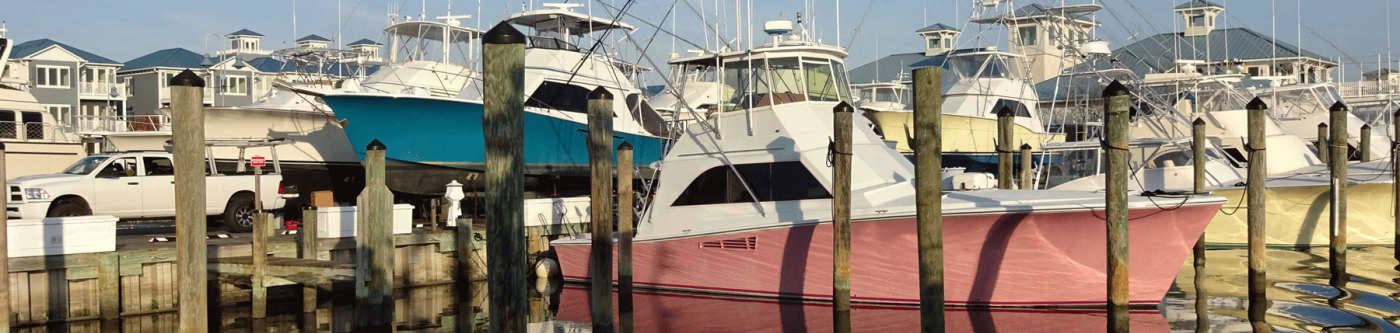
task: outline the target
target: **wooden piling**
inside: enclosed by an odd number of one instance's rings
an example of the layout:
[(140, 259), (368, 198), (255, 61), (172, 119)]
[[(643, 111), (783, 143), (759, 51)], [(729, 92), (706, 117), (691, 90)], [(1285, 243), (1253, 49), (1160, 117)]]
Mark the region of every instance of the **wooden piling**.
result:
[(1322, 163), (1330, 165), (1329, 160), (1330, 155), (1328, 151), (1328, 133), (1329, 131), (1327, 123), (1319, 123), (1318, 127), (1317, 142), (1317, 154)]
[(461, 333), (476, 333), (473, 307), (474, 302), (472, 284), (471, 259), (474, 248), (473, 243), (473, 229), (472, 220), (465, 217), (459, 217), (456, 221), (455, 231), (456, 273), (455, 286), (457, 310), (456, 315), (458, 326), (456, 332)]
[[(1196, 328), (1196, 332), (1206, 332), (1209, 328), (1207, 296), (1205, 285), (1205, 265), (1206, 259), (1205, 244), (1205, 236), (1203, 232), (1193, 247), (1193, 264), (1194, 274), (1193, 283), (1196, 291), (1195, 296)], [(1205, 123), (1200, 117), (1192, 122), (1193, 182), (1193, 194), (1205, 194), (1205, 165), (1208, 161), (1205, 152), (1205, 144), (1206, 140)]]
[[(208, 329), (206, 219), (205, 144), (203, 98), (204, 79), (189, 70), (185, 70), (169, 80), (173, 128), (172, 135), (176, 207), (176, 239), (179, 294), (179, 332), (201, 332)], [(232, 220), (224, 223), (237, 223)]]
[[(317, 241), (319, 229), (316, 207), (311, 207), (302, 211), (302, 222), (297, 234), (298, 236), (298, 257), (302, 259), (314, 260), (318, 260), (319, 246)], [(315, 283), (304, 285), (302, 290), (303, 304), (303, 312), (308, 313), (315, 312), (317, 307), (318, 287)]]
[(1347, 117), (1350, 113), (1348, 107), (1339, 101), (1330, 107), (1330, 118), (1329, 154), (1331, 174), (1331, 196), (1329, 269), (1334, 279), (1345, 278), (1346, 270), (1347, 223), (1346, 219), (1347, 161), (1348, 144), (1347, 139)]
[(1372, 128), (1368, 124), (1364, 124), (1361, 128), (1359, 142), (1358, 151), (1360, 162), (1367, 162), (1371, 161), (1370, 144)]
[(617, 171), (617, 203), (618, 210), (617, 219), (619, 237), (618, 252), (618, 306), (620, 333), (634, 333), (632, 284), (633, 278), (632, 261), (633, 217), (633, 163), (634, 147), (629, 143), (624, 141), (617, 149), (618, 166)]
[(834, 333), (851, 332), (850, 312), (851, 280), (851, 236), (850, 205), (852, 130), (852, 117), (855, 111), (847, 102), (841, 102), (833, 108), (834, 146), (831, 152), (833, 169), (832, 196), (833, 232), (833, 289)]
[(594, 332), (613, 332), (612, 290), (613, 210), (612, 200), (614, 159), (613, 147), (613, 96), (606, 88), (599, 86), (588, 95), (588, 125), (587, 146), (591, 171), (591, 238), (592, 242), (590, 265), (591, 271), (590, 282), (592, 324)]
[(943, 248), (941, 149), (941, 83), (942, 67), (925, 67), (913, 70), (914, 116), (914, 129), (916, 204), (920, 282), (921, 333), (945, 332)]
[[(0, 260), (0, 280), (0, 333), (9, 333), (12, 325), (11, 316), (8, 244), (8, 223), (0, 223)], [(6, 167), (6, 148), (4, 143), (0, 143), (0, 183), (4, 183), (8, 178)], [(0, 203), (4, 203), (7, 208), (10, 196), (10, 192), (7, 185), (4, 196), (0, 196)], [(103, 299), (101, 308), (103, 311), (102, 316), (105, 318), (110, 315), (107, 313), (109, 304), (108, 300)]]
[[(1393, 176), (1400, 177), (1400, 110), (1396, 110), (1392, 115), (1392, 123), (1393, 137), (1390, 154), (1392, 165)], [(1400, 179), (1393, 182), (1393, 202), (1394, 200), (1393, 214), (1395, 217), (1393, 233), (1395, 242), (1394, 251), (1394, 256), (1397, 261), (1400, 261)], [(1400, 269), (1399, 265), (1396, 269)]]
[(1104, 149), (1108, 157), (1106, 202), (1107, 234), (1107, 261), (1109, 332), (1128, 332), (1129, 262), (1127, 192), (1129, 149), (1128, 151), (1130, 101), (1129, 90), (1115, 79), (1103, 92), (1105, 135)]
[(428, 205), (429, 216), (428, 221), (430, 226), (430, 230), (434, 231), (438, 230), (438, 215), (441, 208), (439, 204), (439, 199), (431, 199)]
[[(121, 309), (121, 305), (119, 257), (118, 253), (109, 253), (99, 256), (98, 277), (98, 281), (100, 304), (100, 312), (103, 320), (113, 320), (119, 318)], [(0, 300), (9, 299), (6, 297), (0, 297)], [(8, 289), (3, 292), (7, 293)]]
[(378, 330), (393, 325), (394, 302), (392, 298), (393, 294), (394, 245), (392, 235), (392, 211), (393, 195), (385, 184), (385, 170), (386, 146), (378, 140), (374, 140), (365, 147), (364, 167), (366, 172), (364, 188), (358, 198), (357, 209), (357, 270), (360, 274), (356, 274), (356, 321), (358, 326), (370, 330)]
[(1014, 113), (1008, 106), (1004, 106), (997, 112), (998, 135), (998, 139), (996, 143), (996, 149), (998, 153), (998, 189), (1012, 189), (1014, 176), (1012, 156), (1012, 144), (1013, 136)]
[(1021, 170), (1019, 174), (1020, 176), (1019, 188), (1025, 190), (1034, 189), (1032, 185), (1032, 152), (1031, 154), (1032, 147), (1028, 144), (1023, 143), (1020, 149), (1020, 157), (1021, 159), (1020, 164)]
[(1248, 154), (1247, 192), (1248, 276), (1248, 318), (1255, 332), (1272, 331), (1265, 319), (1269, 301), (1266, 292), (1268, 286), (1266, 270), (1267, 266), (1265, 254), (1266, 248), (1266, 194), (1265, 185), (1267, 173), (1267, 162), (1265, 122), (1268, 106), (1258, 97), (1246, 105), (1248, 116), (1247, 124), (1248, 132), (1248, 140), (1246, 150)]
[(252, 248), (250, 253), (252, 258), (251, 295), (251, 318), (256, 319), (266, 318), (267, 306), (267, 290), (265, 281), (267, 269), (268, 239), (268, 225), (271, 218), (270, 214), (258, 210), (255, 215), (252, 233)]
[(489, 320), (491, 333), (525, 333), (528, 308), (525, 255), (525, 234), (523, 226), (523, 138), (524, 51), (525, 36), (506, 22), (501, 22), (483, 36), (483, 128), (486, 149), (484, 182), (486, 204), (489, 287)]

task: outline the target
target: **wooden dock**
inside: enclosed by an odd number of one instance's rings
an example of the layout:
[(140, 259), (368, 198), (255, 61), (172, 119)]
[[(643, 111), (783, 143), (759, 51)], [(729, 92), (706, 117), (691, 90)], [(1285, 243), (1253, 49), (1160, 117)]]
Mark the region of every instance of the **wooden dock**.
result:
[[(11, 318), (16, 327), (31, 327), (123, 317), (147, 316), (152, 326), (141, 326), (137, 331), (164, 331), (161, 316), (176, 316), (178, 295), (175, 243), (148, 243), (149, 235), (119, 237), (116, 252), (11, 258), (9, 263)], [(336, 280), (353, 280), (356, 242), (353, 238), (327, 238), (318, 240), (317, 260), (296, 259), (298, 250), (294, 235), (277, 235), (269, 239), (269, 287), (315, 282), (324, 295), (353, 294), (353, 288), (336, 286)], [(412, 288), (450, 284), (457, 280), (455, 230), (420, 230), (407, 234), (394, 235), (395, 251), (395, 285), (401, 288)], [(239, 234), (233, 238), (208, 240), (210, 303), (227, 304), (248, 302), (250, 297), (248, 273), (251, 265), (251, 237), (247, 234)], [(471, 280), (485, 280), (485, 263), (483, 226), (477, 226), (471, 262), (473, 266)], [(271, 298), (299, 298), (300, 287), (288, 287), (286, 291), (272, 290)], [(123, 326), (134, 321), (123, 320)]]

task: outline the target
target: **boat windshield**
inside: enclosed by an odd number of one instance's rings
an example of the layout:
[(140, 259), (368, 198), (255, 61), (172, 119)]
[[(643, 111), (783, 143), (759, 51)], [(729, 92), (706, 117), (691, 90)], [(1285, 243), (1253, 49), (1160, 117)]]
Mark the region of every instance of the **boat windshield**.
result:
[(796, 57), (774, 58), (731, 61), (724, 63), (723, 76), (727, 104), (724, 111), (729, 111), (807, 101), (819, 101), (828, 102), (843, 101), (850, 102), (850, 93), (845, 70), (841, 62), (822, 58)]
[(1328, 85), (1318, 85), (1302, 89), (1262, 89), (1254, 93), (1270, 106), (1270, 116), (1281, 119), (1294, 119), (1317, 113), (1326, 113), (1334, 103), (1341, 100), (1335, 87)]
[(986, 79), (997, 78), (1019, 80), (1024, 78), (1017, 67), (1008, 63), (1006, 57), (995, 54), (970, 54), (949, 57), (947, 67), (955, 73), (959, 79)]
[(86, 175), (97, 169), (101, 164), (110, 158), (110, 156), (89, 156), (78, 161), (61, 172), (65, 174), (82, 175)]
[(692, 64), (680, 65), (672, 66), (670, 78), (672, 82), (678, 83), (687, 82), (716, 82), (716, 68), (712, 66)]

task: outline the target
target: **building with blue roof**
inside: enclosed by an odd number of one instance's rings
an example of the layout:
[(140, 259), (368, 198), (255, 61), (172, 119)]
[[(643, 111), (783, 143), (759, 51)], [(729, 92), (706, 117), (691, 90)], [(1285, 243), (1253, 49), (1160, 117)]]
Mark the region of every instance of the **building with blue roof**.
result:
[(312, 34), (296, 40), (295, 42), (298, 47), (307, 48), (327, 48), (333, 40), (313, 34)]
[(220, 56), (233, 54), (241, 56), (246, 60), (250, 59), (257, 56), (266, 56), (271, 54), (273, 50), (267, 50), (261, 49), (260, 40), (266, 36), (259, 33), (246, 29), (241, 29), (225, 36), (230, 46), (228, 49), (220, 50), (216, 54)]
[(96, 121), (95, 117), (123, 115), (122, 109), (126, 103), (127, 91), (116, 73), (123, 63), (50, 39), (38, 39), (14, 45), (11, 51), (12, 69), (26, 72), (33, 96), (62, 125), (75, 126)]

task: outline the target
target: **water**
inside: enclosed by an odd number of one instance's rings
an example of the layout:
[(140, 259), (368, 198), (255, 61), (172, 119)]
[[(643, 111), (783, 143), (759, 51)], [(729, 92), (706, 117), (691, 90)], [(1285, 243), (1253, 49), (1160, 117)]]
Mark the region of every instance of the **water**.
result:
[[(1400, 332), (1400, 279), (1392, 249), (1375, 247), (1349, 250), (1348, 260), (1349, 279), (1334, 284), (1329, 281), (1326, 248), (1309, 251), (1268, 250), (1269, 300), (1268, 321), (1277, 332), (1336, 332), (1341, 331)], [(827, 303), (780, 302), (775, 300), (640, 290), (635, 296), (635, 332), (831, 332), (832, 310)], [(1208, 250), (1204, 288), (1196, 288), (1190, 260), (1184, 263), (1170, 292), (1159, 307), (1136, 310), (1130, 315), (1134, 332), (1248, 332), (1245, 249)], [(298, 297), (278, 298), (269, 302), (268, 319), (251, 320), (247, 303), (211, 305), (210, 332), (354, 332), (353, 292), (338, 292), (332, 299), (322, 300), (316, 313), (301, 315)], [(481, 292), (459, 300), (452, 284), (396, 290), (396, 317), (398, 332), (471, 332), (486, 332), (486, 295)], [(1105, 332), (1106, 312), (1092, 309), (948, 309), (948, 332)], [(543, 282), (531, 292), (529, 312), (530, 332), (590, 332), (586, 286)], [(129, 317), (113, 322), (92, 321), (15, 329), (16, 332), (175, 332), (177, 315), (170, 313)], [(919, 323), (918, 308), (909, 306), (878, 306), (854, 305), (851, 319), (856, 332), (917, 332)], [(1197, 289), (1206, 290), (1208, 327), (1197, 328)], [(296, 296), (292, 289), (273, 289), (270, 294)], [(485, 283), (475, 283), (473, 290), (485, 290)]]

